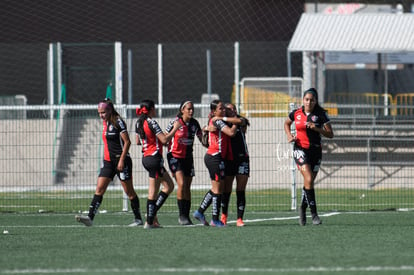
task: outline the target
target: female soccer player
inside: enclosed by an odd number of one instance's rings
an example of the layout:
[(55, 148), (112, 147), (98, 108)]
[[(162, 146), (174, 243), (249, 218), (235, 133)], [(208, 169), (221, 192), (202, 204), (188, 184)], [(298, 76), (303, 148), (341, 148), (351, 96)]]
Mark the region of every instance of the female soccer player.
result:
[[(304, 92), (302, 107), (294, 110), (289, 114), (284, 124), (284, 129), (287, 136), (288, 142), (294, 142), (293, 156), (298, 167), (304, 179), (304, 184), (303, 188), (301, 205), (299, 211), (299, 225), (306, 225), (306, 208), (309, 206), (312, 217), (312, 221), (314, 225), (318, 225), (322, 223), (317, 213), (316, 199), (315, 198), (314, 183), (321, 164), (322, 157), (321, 136), (322, 135), (328, 138), (333, 138), (334, 134), (330, 122), (330, 120), (326, 112), (318, 103), (318, 94), (315, 88), (310, 88)], [(290, 126), (295, 122), (296, 136), (292, 135)]]
[[(156, 115), (155, 104), (152, 100), (143, 100), (136, 112), (139, 118), (136, 123), (136, 143), (142, 145), (142, 162), (143, 166), (149, 173), (149, 184), (147, 206), (147, 214), (145, 226), (143, 227), (147, 229), (160, 227), (156, 219), (156, 216), (158, 211), (174, 188), (173, 181), (165, 169), (163, 163), (162, 146), (167, 144), (182, 125), (179, 120), (175, 121), (171, 130), (167, 135), (161, 129), (157, 121), (152, 118)], [(158, 194), (157, 193), (161, 185), (164, 186)]]
[(183, 101), (180, 105), (179, 112), (176, 118), (170, 122), (165, 131), (170, 133), (176, 120), (181, 120), (182, 126), (175, 134), (169, 144), (167, 157), (170, 169), (177, 183), (177, 203), (179, 211), (179, 217), (178, 222), (182, 225), (191, 225), (193, 224), (189, 216), (191, 205), (191, 186), (192, 180), (195, 175), (194, 170), (193, 149), (194, 140), (196, 136), (201, 142), (202, 134), (201, 128), (198, 121), (193, 118), (194, 110), (194, 104), (190, 101)]
[(211, 112), (209, 116), (209, 121), (208, 125), (216, 128), (216, 130), (208, 133), (209, 135), (208, 141), (209, 145), (204, 159), (206, 167), (208, 168), (212, 187), (205, 195), (200, 205), (199, 209), (194, 212), (193, 216), (203, 224), (208, 225), (204, 215), (204, 212), (212, 202), (212, 215), (211, 226), (219, 227), (223, 227), (224, 225), (219, 218), (220, 213), (221, 197), (224, 183), (225, 169), (224, 159), (232, 159), (232, 154), (230, 142), (230, 138), (236, 134), (237, 128), (236, 124), (230, 127), (222, 120), (217, 120), (213, 122), (212, 118), (216, 116), (225, 117), (225, 108), (223, 104), (220, 100), (213, 100), (210, 105)]
[(247, 128), (250, 124), (248, 120), (238, 114), (235, 105), (227, 102), (226, 107), (226, 117), (214, 117), (213, 120), (219, 119), (223, 119), (228, 123), (237, 125), (237, 131), (234, 137), (231, 138), (231, 145), (233, 158), (234, 159), (226, 162), (226, 167), (223, 193), (222, 196), (222, 211), (221, 220), (223, 224), (227, 224), (228, 212), (228, 208), (234, 179), (236, 178), (236, 193), (237, 199), (236, 203), (237, 207), (237, 220), (236, 225), (240, 227), (245, 225), (243, 219), (246, 203), (245, 192), (249, 176), (250, 169), (249, 160), (249, 155), (245, 136)]
[(131, 206), (136, 220), (129, 226), (137, 226), (143, 224), (140, 212), (140, 206), (138, 197), (133, 187), (132, 174), (132, 161), (129, 155), (130, 140), (125, 122), (114, 108), (113, 104), (109, 99), (105, 99), (98, 104), (98, 112), (100, 117), (103, 121), (103, 130), (102, 137), (104, 145), (104, 156), (103, 163), (98, 178), (95, 194), (89, 207), (89, 214), (86, 216), (78, 215), (75, 217), (77, 221), (82, 223), (87, 226), (92, 226), (94, 218), (103, 199), (103, 196), (109, 184), (113, 179), (116, 174), (119, 178), (124, 190), (131, 202)]

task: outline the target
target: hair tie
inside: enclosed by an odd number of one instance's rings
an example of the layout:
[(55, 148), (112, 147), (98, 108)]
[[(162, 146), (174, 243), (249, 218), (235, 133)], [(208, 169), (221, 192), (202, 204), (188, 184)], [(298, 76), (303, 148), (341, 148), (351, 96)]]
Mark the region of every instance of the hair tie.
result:
[(147, 110), (146, 106), (141, 107), (143, 108), (139, 108), (139, 106), (136, 110), (136, 114), (139, 116), (142, 114), (148, 114), (148, 110)]
[(182, 105), (180, 109), (181, 110), (183, 110), (188, 103), (193, 103), (190, 101), (185, 101)]
[(108, 109), (109, 105), (108, 104), (104, 102), (100, 102), (98, 105), (98, 108), (107, 109)]

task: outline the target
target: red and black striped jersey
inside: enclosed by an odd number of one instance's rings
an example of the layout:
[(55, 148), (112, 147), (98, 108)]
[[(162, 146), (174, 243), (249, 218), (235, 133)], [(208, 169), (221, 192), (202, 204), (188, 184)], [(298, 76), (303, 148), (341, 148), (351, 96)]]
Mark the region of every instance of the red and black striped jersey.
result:
[(109, 121), (103, 121), (103, 129), (102, 136), (104, 147), (104, 160), (109, 161), (114, 160), (122, 154), (124, 143), (120, 134), (127, 131), (127, 127), (125, 123), (121, 118), (117, 118), (116, 125), (112, 125)]
[(143, 123), (143, 127), (145, 134), (145, 138), (141, 139), (138, 133), (138, 122), (137, 120), (136, 127), (136, 133), (140, 139), (142, 146), (142, 152), (144, 157), (147, 156), (153, 156), (157, 154), (158, 152), (161, 156), (163, 152), (162, 145), (162, 143), (158, 140), (157, 135), (163, 132), (162, 131), (162, 130), (157, 122), (151, 118), (149, 116)]
[(322, 128), (324, 124), (330, 122), (330, 119), (326, 112), (322, 110), (307, 114), (304, 111), (303, 105), (302, 108), (294, 109), (289, 115), (290, 120), (294, 121), (296, 130), (296, 145), (302, 148), (307, 149), (313, 146), (316, 147), (321, 147), (321, 137), (319, 133), (311, 129), (307, 128), (307, 122), (313, 122), (317, 128)]
[(207, 150), (207, 154), (211, 155), (215, 156), (213, 155), (221, 154), (222, 158), (225, 159), (229, 160), (233, 160), (233, 157), (231, 145), (231, 137), (228, 136), (222, 132), (223, 127), (228, 127), (224, 122), (223, 120), (217, 120), (213, 123), (211, 119), (208, 124), (214, 126), (218, 129), (217, 130), (213, 132), (209, 132), (209, 146)]
[(237, 126), (237, 131), (234, 137), (231, 138), (231, 145), (232, 149), (233, 157), (247, 157), (249, 156), (246, 139), (245, 133), (243, 130), (244, 127), (247, 127), (247, 123), (245, 118), (241, 117), (238, 117), (242, 120), (242, 124)]
[(174, 122), (180, 119), (182, 126), (177, 130), (172, 139), (169, 143), (168, 148), (168, 152), (171, 152), (175, 158), (183, 158), (192, 157), (194, 140), (196, 136), (201, 138), (202, 134), (201, 128), (198, 121), (193, 118), (186, 124), (181, 118), (177, 117), (170, 121), (166, 129), (166, 132), (171, 132), (173, 128)]

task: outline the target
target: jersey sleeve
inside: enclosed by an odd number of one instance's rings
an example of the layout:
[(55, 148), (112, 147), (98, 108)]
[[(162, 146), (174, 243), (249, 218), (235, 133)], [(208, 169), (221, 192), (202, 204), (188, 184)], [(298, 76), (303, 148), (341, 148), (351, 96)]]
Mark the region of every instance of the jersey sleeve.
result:
[(292, 121), (294, 121), (294, 115), (296, 111), (297, 110), (293, 110), (293, 111), (289, 113), (288, 118)]
[(323, 112), (323, 115), (321, 117), (321, 121), (322, 119), (321, 124), (323, 125), (329, 123), (331, 122), (329, 121), (331, 121), (329, 116), (328, 116), (327, 112)]
[(172, 120), (171, 120), (167, 126), (166, 128), (166, 132), (169, 132), (167, 133), (171, 132), (172, 128), (173, 129), (174, 122), (178, 119), (176, 118)]
[(152, 132), (156, 135), (160, 134), (161, 132), (162, 134), (162, 130), (161, 128), (157, 122), (158, 121), (156, 121), (152, 119), (151, 118), (148, 122), (148, 125)]
[(127, 131), (127, 127), (125, 122), (120, 118), (118, 118), (116, 123), (120, 133), (122, 133), (126, 131)]
[(201, 138), (202, 136), (202, 131), (201, 127), (199, 123), (196, 119), (193, 119), (194, 124), (196, 128), (195, 132), (196, 136)]
[(213, 122), (213, 125), (218, 129), (221, 131), (223, 128), (227, 126), (228, 127), (226, 123), (222, 120), (217, 120)]

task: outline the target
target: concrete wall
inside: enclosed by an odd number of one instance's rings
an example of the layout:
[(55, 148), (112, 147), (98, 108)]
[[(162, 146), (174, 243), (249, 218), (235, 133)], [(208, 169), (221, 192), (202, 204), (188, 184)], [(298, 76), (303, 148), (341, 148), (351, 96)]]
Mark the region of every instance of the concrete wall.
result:
[[(56, 120), (43, 119), (39, 120), (4, 120), (0, 121), (0, 190), (85, 189), (94, 189), (103, 154), (101, 135), (102, 123), (98, 118), (80, 120), (76, 119), (67, 120), (64, 129), (65, 138), (58, 138)], [(284, 118), (252, 118), (247, 134), (251, 163), (251, 175), (248, 185), (250, 189), (258, 189), (275, 188), (290, 189), (293, 179), (292, 174), (291, 145), (287, 143), (283, 128)], [(386, 167), (382, 169), (375, 167), (369, 169), (365, 167), (343, 167), (339, 170), (335, 167), (324, 167), (322, 162), (322, 170), (318, 176), (317, 183), (320, 187), (337, 188), (368, 188), (368, 176), (373, 175), (379, 179), (386, 178), (379, 183), (377, 187), (406, 187), (411, 184), (413, 173), (411, 168)], [(135, 188), (144, 189), (148, 184), (148, 175), (141, 163), (141, 147), (135, 144), (135, 135), (134, 131), (135, 119), (127, 121), (129, 131), (132, 144), (130, 151), (133, 162), (133, 175)], [(193, 181), (193, 188), (207, 189), (210, 185), (208, 173), (204, 163), (205, 148), (196, 140), (194, 147), (194, 155), (196, 176)], [(170, 119), (158, 119), (160, 125), (164, 129)], [(202, 126), (207, 122), (204, 117), (198, 120)], [(114, 186), (120, 189), (118, 180), (114, 180)], [(296, 175), (296, 179), (301, 186), (301, 176)], [(391, 173), (388, 178), (384, 173)], [(65, 173), (54, 173), (58, 171)]]

